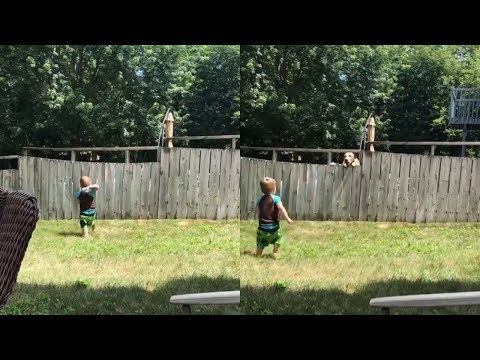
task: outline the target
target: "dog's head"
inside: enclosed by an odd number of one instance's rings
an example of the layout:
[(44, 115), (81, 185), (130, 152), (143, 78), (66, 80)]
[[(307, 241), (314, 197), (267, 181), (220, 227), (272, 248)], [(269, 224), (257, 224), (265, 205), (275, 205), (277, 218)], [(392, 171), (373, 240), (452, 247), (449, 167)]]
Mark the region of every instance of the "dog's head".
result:
[(358, 164), (358, 160), (356, 159), (354, 154), (352, 152), (348, 152), (343, 155), (343, 166), (354, 166)]

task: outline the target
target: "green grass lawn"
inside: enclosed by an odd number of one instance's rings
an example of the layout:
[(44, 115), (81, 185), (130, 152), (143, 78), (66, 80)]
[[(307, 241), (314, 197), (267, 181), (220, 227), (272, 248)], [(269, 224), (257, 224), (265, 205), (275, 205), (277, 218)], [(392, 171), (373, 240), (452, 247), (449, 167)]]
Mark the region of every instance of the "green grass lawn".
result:
[[(180, 308), (169, 304), (170, 295), (186, 293), (233, 290), (239, 289), (239, 221), (159, 220), (141, 221), (127, 220), (97, 221), (97, 229), (93, 238), (80, 238), (81, 230), (76, 220), (64, 221), (39, 221), (28, 248), (18, 278), (18, 282), (6, 306), (1, 310), (0, 314), (180, 314)], [(237, 306), (193, 306), (193, 314), (234, 314), (240, 312)]]
[[(271, 246), (265, 250), (266, 257), (259, 259), (254, 257), (256, 221), (241, 221), (241, 256), (240, 267), (241, 289), (241, 311), (247, 314), (378, 314), (379, 310), (369, 308), (369, 300), (374, 297), (441, 292), (470, 291), (480, 290), (480, 225), (470, 224), (423, 224), (419, 225), (392, 223), (340, 222), (317, 222), (299, 221), (289, 225), (282, 222), (285, 235), (285, 244), (280, 251), (280, 257), (277, 261), (267, 256), (272, 250)], [(454, 307), (433, 309), (394, 309), (393, 314), (480, 314), (480, 307)]]

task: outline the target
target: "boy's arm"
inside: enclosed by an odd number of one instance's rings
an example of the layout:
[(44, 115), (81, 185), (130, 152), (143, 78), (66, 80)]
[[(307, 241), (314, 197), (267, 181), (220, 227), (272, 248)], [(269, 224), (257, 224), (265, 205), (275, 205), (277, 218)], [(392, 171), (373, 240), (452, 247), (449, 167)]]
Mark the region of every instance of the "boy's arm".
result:
[(95, 192), (99, 190), (99, 185), (96, 184), (90, 185), (81, 190), (92, 196), (95, 196)]
[(285, 208), (282, 203), (278, 203), (280, 204), (277, 204), (278, 209), (281, 214), (286, 220), (289, 224), (292, 224), (293, 222), (290, 218), (288, 214), (286, 209)]

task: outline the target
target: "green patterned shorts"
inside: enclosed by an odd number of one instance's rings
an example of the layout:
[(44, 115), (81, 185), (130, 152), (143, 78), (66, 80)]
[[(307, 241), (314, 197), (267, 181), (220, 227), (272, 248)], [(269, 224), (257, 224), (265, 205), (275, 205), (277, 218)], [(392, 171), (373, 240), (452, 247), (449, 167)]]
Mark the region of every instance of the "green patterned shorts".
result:
[(95, 226), (96, 214), (95, 212), (94, 214), (90, 215), (86, 215), (80, 214), (80, 225), (82, 229), (86, 227), (91, 228)]
[(277, 231), (273, 232), (268, 232), (258, 229), (257, 230), (257, 248), (262, 250), (266, 247), (272, 244), (280, 246), (284, 243), (284, 239), (283, 234), (280, 228)]

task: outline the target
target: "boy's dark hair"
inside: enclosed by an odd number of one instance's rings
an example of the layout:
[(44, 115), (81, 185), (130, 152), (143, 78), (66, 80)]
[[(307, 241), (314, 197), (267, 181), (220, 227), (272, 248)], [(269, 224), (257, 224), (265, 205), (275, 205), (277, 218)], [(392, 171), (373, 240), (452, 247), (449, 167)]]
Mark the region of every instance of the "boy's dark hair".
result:
[(265, 195), (269, 195), (273, 193), (274, 193), (276, 186), (276, 180), (272, 178), (268, 177), (266, 177), (260, 181), (260, 184), (261, 190)]

